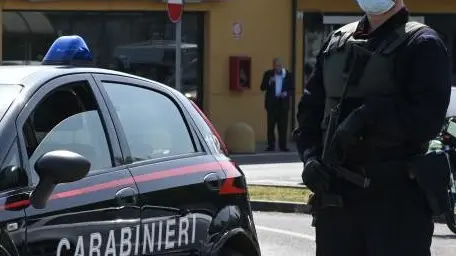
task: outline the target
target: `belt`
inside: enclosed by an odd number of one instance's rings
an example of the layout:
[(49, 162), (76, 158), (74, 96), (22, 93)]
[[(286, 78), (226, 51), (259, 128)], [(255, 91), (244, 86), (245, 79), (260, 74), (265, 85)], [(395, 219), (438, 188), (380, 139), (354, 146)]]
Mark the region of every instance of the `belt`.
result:
[[(354, 167), (352, 166), (348, 166), (344, 169), (356, 176), (357, 176), (357, 183), (352, 180), (340, 176), (336, 178), (334, 185), (338, 188), (335, 190), (350, 190), (354, 189), (357, 191), (374, 187), (397, 184), (406, 181), (408, 181), (414, 178), (411, 173), (411, 169), (408, 161), (404, 160), (399, 161), (393, 161), (372, 163)], [(369, 186), (362, 186), (362, 181), (367, 181)]]
[(368, 178), (370, 181), (369, 187), (363, 188), (350, 182), (343, 178), (338, 178), (332, 181), (331, 184), (330, 189), (327, 194), (323, 194), (319, 196), (320, 198), (322, 207), (335, 206), (339, 206), (358, 201), (361, 199), (369, 197), (372, 192), (391, 189), (393, 186), (397, 188), (402, 187), (405, 182), (410, 182), (411, 179), (409, 163), (405, 160), (381, 162), (368, 164), (354, 168), (347, 168), (356, 174), (362, 177)]
[(404, 160), (397, 161), (385, 162), (368, 165), (363, 166), (363, 169), (365, 172), (366, 177), (370, 178), (371, 182), (370, 190), (380, 190), (397, 187), (401, 187), (415, 178), (411, 173), (411, 169), (409, 161)]

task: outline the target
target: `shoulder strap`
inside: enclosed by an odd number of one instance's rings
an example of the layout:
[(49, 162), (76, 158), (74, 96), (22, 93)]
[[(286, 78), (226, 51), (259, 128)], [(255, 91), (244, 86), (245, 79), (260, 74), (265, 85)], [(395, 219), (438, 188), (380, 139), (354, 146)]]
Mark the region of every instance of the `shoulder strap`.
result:
[(393, 52), (407, 40), (422, 28), (427, 27), (427, 25), (417, 22), (413, 21), (409, 21), (403, 25), (399, 26), (390, 37), (381, 44), (377, 50), (377, 52), (380, 52), (386, 55), (390, 54)]
[(336, 32), (341, 34), (341, 40), (339, 40), (338, 48), (339, 47), (341, 47), (346, 44), (347, 40), (355, 33), (359, 23), (360, 22), (356, 21), (348, 24), (338, 29)]
[(353, 22), (348, 24), (347, 24), (336, 30), (331, 33), (328, 40), (328, 43), (323, 52), (328, 52), (334, 49), (336, 49), (340, 48), (345, 45), (346, 42), (353, 33), (355, 32), (358, 25), (358, 22)]

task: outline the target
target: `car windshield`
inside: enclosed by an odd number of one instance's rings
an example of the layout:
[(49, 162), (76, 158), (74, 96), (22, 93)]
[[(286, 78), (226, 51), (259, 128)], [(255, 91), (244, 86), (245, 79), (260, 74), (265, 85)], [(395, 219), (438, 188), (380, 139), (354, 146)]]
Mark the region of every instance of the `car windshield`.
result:
[(0, 120), (1, 120), (11, 104), (20, 92), (22, 88), (21, 86), (17, 85), (0, 85)]

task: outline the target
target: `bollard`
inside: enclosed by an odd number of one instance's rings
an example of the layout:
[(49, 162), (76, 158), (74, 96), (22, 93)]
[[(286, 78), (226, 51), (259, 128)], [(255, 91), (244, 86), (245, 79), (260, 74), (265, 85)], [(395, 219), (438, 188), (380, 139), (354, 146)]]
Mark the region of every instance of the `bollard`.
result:
[(229, 126), (225, 133), (225, 142), (230, 153), (237, 154), (251, 154), (255, 153), (255, 136), (252, 127), (245, 123), (240, 122)]

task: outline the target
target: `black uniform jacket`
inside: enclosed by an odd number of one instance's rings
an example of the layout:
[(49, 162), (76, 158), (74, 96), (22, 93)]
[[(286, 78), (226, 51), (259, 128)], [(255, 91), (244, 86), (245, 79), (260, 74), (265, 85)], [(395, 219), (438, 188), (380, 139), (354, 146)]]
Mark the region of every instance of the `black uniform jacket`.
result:
[[(398, 49), (395, 66), (396, 80), (402, 92), (399, 100), (381, 106), (380, 118), (393, 118), (397, 120), (395, 127), (383, 127), (387, 129), (394, 129), (394, 134), (398, 134), (405, 140), (407, 145), (422, 145), (436, 136), (442, 127), (449, 102), (451, 86), (451, 68), (449, 55), (445, 45), (434, 30), (426, 27), (421, 29)], [(310, 157), (320, 157), (322, 148), (322, 142), (320, 125), (323, 117), (325, 96), (322, 73), (322, 59), (321, 52), (318, 56), (316, 65), (298, 105), (297, 117), (301, 134), (299, 138), (298, 145), (303, 161), (305, 161)], [(409, 19), (409, 11), (405, 7), (370, 34), (366, 33), (368, 26), (368, 21), (365, 16), (359, 24), (355, 37), (385, 37), (400, 25), (406, 23)], [(350, 104), (355, 105), (360, 103), (351, 103), (348, 99), (344, 104), (348, 109)], [(380, 120), (377, 125), (383, 125)], [(322, 47), (324, 49), (328, 39)], [(403, 150), (410, 150), (408, 146)]]

